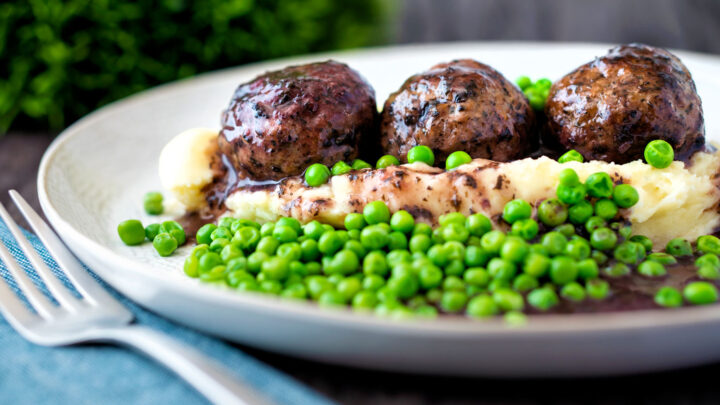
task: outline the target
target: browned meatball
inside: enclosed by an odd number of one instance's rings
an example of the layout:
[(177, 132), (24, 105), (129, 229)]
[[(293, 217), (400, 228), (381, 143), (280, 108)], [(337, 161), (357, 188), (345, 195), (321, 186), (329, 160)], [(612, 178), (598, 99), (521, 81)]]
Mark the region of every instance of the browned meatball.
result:
[(630, 44), (614, 48), (606, 55), (582, 66), (562, 78), (552, 86), (546, 107), (550, 136), (566, 149), (575, 149), (587, 159), (623, 163), (642, 158), (645, 145), (652, 140), (663, 139), (673, 146), (679, 159), (689, 155), (704, 146), (704, 124), (701, 102), (690, 74), (681, 61), (668, 51), (639, 44)]
[(220, 151), (237, 171), (246, 172), (251, 178), (259, 180), (277, 179), (300, 174), (312, 163), (331, 165), (341, 160), (351, 160), (358, 155), (358, 146), (364, 137), (375, 136), (378, 117), (374, 91), (359, 74), (344, 64), (332, 61), (318, 63), (288, 67), (279, 71), (269, 72), (239, 86), (228, 108), (223, 114), (219, 141)]
[(385, 104), (381, 119), (381, 143), (385, 153), (396, 155), (404, 160), (409, 149), (417, 145), (427, 145), (434, 151), (437, 163), (442, 164), (449, 154), (461, 149), (475, 158), (485, 158), (500, 161), (507, 161), (523, 157), (534, 144), (532, 130), (534, 115), (523, 93), (493, 68), (473, 60), (466, 59), (435, 65), (429, 70), (409, 78), (398, 91), (392, 94)]

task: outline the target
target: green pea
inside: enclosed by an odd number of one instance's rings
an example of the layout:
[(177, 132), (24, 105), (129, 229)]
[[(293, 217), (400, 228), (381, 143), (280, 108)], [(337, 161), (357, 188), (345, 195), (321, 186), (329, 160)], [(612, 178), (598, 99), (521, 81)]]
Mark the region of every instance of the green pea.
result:
[(483, 287), (487, 286), (490, 281), (490, 276), (488, 272), (484, 269), (479, 267), (472, 267), (474, 268), (469, 268), (464, 272), (463, 277), (464, 281), (469, 285), (479, 287)]
[(537, 253), (530, 253), (526, 258), (523, 265), (523, 271), (524, 273), (534, 277), (539, 278), (545, 275), (549, 269), (551, 264), (551, 259), (544, 255)]
[(332, 258), (328, 266), (323, 268), (326, 274), (338, 274), (347, 275), (352, 273), (358, 269), (360, 264), (358, 256), (352, 250), (343, 249), (336, 253)]
[(231, 242), (227, 239), (223, 238), (217, 238), (210, 243), (209, 249), (214, 252), (219, 252), (223, 250), (226, 246), (230, 245)]
[(551, 280), (556, 284), (563, 285), (575, 280), (579, 273), (576, 262), (572, 258), (565, 256), (558, 256), (552, 259), (549, 272)]
[(271, 236), (266, 236), (261, 238), (256, 247), (256, 251), (261, 251), (266, 253), (269, 255), (274, 255), (280, 243), (278, 240)]
[(720, 254), (720, 240), (718, 237), (711, 235), (704, 235), (697, 238), (696, 244), (698, 252), (707, 253), (711, 253), (716, 255)]
[(468, 298), (466, 293), (459, 291), (447, 291), (443, 293), (440, 305), (444, 311), (453, 313), (461, 311), (465, 306), (467, 302)]
[(217, 226), (211, 223), (208, 223), (199, 228), (196, 234), (196, 240), (198, 244), (205, 244), (209, 245), (212, 241), (211, 235), (217, 228)]
[(344, 279), (337, 284), (337, 291), (344, 295), (346, 300), (352, 300), (355, 295), (361, 291), (362, 287), (362, 282), (358, 279), (353, 277), (349, 277)]
[(559, 199), (548, 199), (541, 202), (537, 209), (538, 218), (541, 222), (549, 226), (556, 226), (565, 222), (568, 215), (568, 211), (564, 204)]
[(491, 276), (495, 279), (507, 280), (511, 280), (515, 275), (517, 271), (516, 265), (514, 263), (504, 259), (498, 258), (494, 258), (489, 261), (487, 266), (487, 270)]
[(190, 277), (197, 278), (199, 275), (198, 266), (199, 268), (199, 261), (198, 257), (194, 255), (191, 255), (186, 258), (184, 262), (183, 269), (184, 273)]
[(471, 298), (467, 305), (466, 314), (474, 318), (486, 318), (495, 315), (499, 312), (499, 309), (492, 297), (486, 294), (482, 294)]
[(592, 204), (586, 201), (581, 201), (569, 207), (568, 212), (568, 218), (570, 222), (576, 225), (580, 225), (586, 223), (589, 218), (593, 215), (594, 210)]
[(618, 206), (622, 208), (628, 208), (634, 206), (639, 200), (639, 195), (636, 189), (630, 185), (626, 184), (620, 184), (615, 187), (613, 191), (612, 198), (615, 203)]
[(561, 290), (560, 295), (564, 298), (571, 301), (578, 302), (583, 301), (586, 297), (587, 294), (585, 290), (579, 283), (575, 282), (571, 282), (563, 286)]
[(334, 307), (341, 306), (345, 305), (347, 300), (343, 294), (337, 291), (333, 290), (329, 290), (323, 292), (319, 297), (317, 301), (319, 306), (324, 307)]
[(277, 256), (273, 256), (268, 259), (261, 264), (261, 271), (267, 279), (281, 281), (285, 279), (289, 274), (289, 269), (290, 261), (286, 258)]
[(683, 302), (683, 298), (681, 293), (676, 289), (672, 287), (665, 286), (658, 290), (654, 297), (654, 302), (658, 305), (664, 307), (670, 308), (674, 308), (682, 306)]
[(239, 257), (244, 257), (243, 251), (236, 246), (229, 244), (222, 249), (220, 254), (223, 261), (227, 263), (230, 260)]
[(382, 252), (376, 251), (371, 251), (364, 257), (363, 262), (363, 273), (367, 276), (374, 275), (383, 276), (387, 274), (389, 269), (388, 265), (386, 261), (385, 256)]
[(291, 261), (297, 261), (301, 259), (302, 255), (302, 250), (300, 244), (296, 242), (291, 242), (287, 243), (284, 243), (278, 246), (276, 252), (276, 256), (283, 257)]
[(352, 163), (352, 169), (355, 170), (372, 169), (372, 165), (360, 159), (355, 159)]
[(532, 212), (532, 208), (530, 204), (526, 201), (519, 199), (515, 199), (505, 204), (503, 211), (502, 217), (507, 223), (512, 224), (519, 220), (530, 218)]
[(607, 173), (603, 172), (598, 172), (593, 174), (592, 174), (586, 179), (585, 184), (587, 190), (587, 194), (592, 197), (599, 198), (608, 198), (612, 196), (613, 190), (613, 182), (611, 177)]
[(409, 248), (410, 252), (414, 253), (419, 252), (425, 253), (430, 247), (432, 243), (430, 238), (426, 235), (422, 234), (418, 234), (411, 237), (409, 243)]
[(565, 249), (564, 254), (574, 259), (579, 261), (590, 257), (591, 252), (591, 248), (589, 243), (585, 239), (577, 237), (569, 241), (566, 245)]
[(516, 80), (515, 82), (520, 89), (524, 90), (530, 87), (533, 83), (531, 79), (527, 76), (519, 76)]
[(501, 258), (511, 262), (518, 263), (523, 261), (529, 250), (528, 244), (521, 238), (515, 236), (507, 237), (501, 248), (500, 253)]
[(506, 236), (502, 231), (493, 230), (484, 234), (481, 238), (481, 247), (486, 251), (493, 254), (499, 254), (501, 248), (505, 241)]
[(720, 257), (715, 254), (709, 253), (702, 256), (695, 260), (695, 266), (699, 268), (699, 267), (708, 266), (718, 268), (720, 268)]
[(178, 245), (177, 241), (171, 234), (167, 233), (159, 233), (153, 240), (153, 246), (157, 252), (160, 256), (165, 257), (169, 256), (177, 249)]
[(647, 252), (651, 252), (653, 248), (653, 243), (648, 237), (641, 235), (634, 235), (629, 238), (630, 241), (641, 244)]
[(467, 219), (465, 215), (459, 212), (452, 212), (441, 215), (438, 220), (440, 227), (445, 226), (452, 223), (463, 225), (465, 224)]
[(683, 294), (686, 300), (692, 304), (697, 305), (703, 305), (713, 303), (718, 300), (718, 290), (714, 285), (708, 282), (700, 281), (692, 282), (686, 285), (683, 291)]
[(345, 228), (348, 230), (358, 229), (359, 230), (363, 229), (366, 225), (366, 223), (363, 215), (359, 213), (350, 213), (345, 216), (344, 223)]
[(466, 266), (471, 267), (475, 267), (484, 266), (491, 259), (492, 255), (479, 246), (468, 246), (465, 250), (464, 258), (464, 262)]
[[(326, 231), (324, 227), (319, 221), (313, 220), (305, 225), (303, 228), (303, 235), (311, 239), (318, 240), (322, 234)], [(274, 229), (273, 232), (274, 235)]]
[(404, 274), (400, 276), (393, 276), (387, 281), (387, 286), (398, 298), (407, 299), (413, 296), (418, 291), (419, 285), (418, 277), (411, 272), (410, 274)]
[(494, 291), (492, 295), (494, 301), (500, 310), (505, 311), (519, 311), (523, 309), (524, 305), (524, 300), (522, 295), (510, 289), (506, 288), (501, 288)]
[(596, 300), (600, 300), (604, 299), (608, 296), (610, 291), (608, 282), (604, 280), (598, 279), (593, 279), (586, 282), (586, 290), (589, 297)]
[(144, 197), (143, 204), (145, 212), (150, 215), (159, 215), (163, 213), (163, 195), (158, 192), (147, 192)]
[(331, 169), (331, 173), (333, 176), (342, 175), (348, 173), (354, 169), (344, 161), (339, 161), (333, 165)]
[(608, 199), (601, 199), (595, 202), (595, 215), (601, 218), (606, 219), (611, 219), (615, 217), (618, 212), (618, 208), (616, 204), (612, 200)]
[(358, 310), (364, 310), (373, 309), (377, 305), (378, 301), (376, 295), (373, 291), (368, 290), (364, 290), (358, 292), (352, 299), (352, 305), (353, 309)]
[(247, 272), (241, 269), (232, 271), (230, 270), (229, 265), (227, 269), (226, 280), (227, 284), (233, 288), (237, 288), (239, 284), (243, 281), (256, 281), (254, 276)]
[(219, 219), (218, 223), (218, 227), (223, 228), (227, 228), (229, 231), (231, 227), (234, 222), (236, 222), (236, 219), (232, 217), (226, 216), (224, 217)]
[(390, 213), (388, 208), (386, 204), (382, 201), (377, 200), (369, 203), (364, 207), (363, 211), (363, 215), (366, 222), (371, 225), (381, 223), (387, 223), (390, 218)]
[(428, 236), (431, 236), (433, 231), (430, 225), (429, 225), (425, 223), (416, 223), (413, 229), (412, 234), (413, 236), (421, 234), (424, 234)]
[(364, 258), (367, 253), (367, 251), (359, 241), (355, 240), (349, 240), (344, 244), (343, 249), (351, 250), (352, 251), (356, 254), (358, 258)]
[(569, 162), (573, 161), (582, 162), (584, 161), (583, 157), (580, 153), (573, 149), (568, 151), (558, 158), (558, 162), (562, 164), (563, 163)]
[(676, 238), (669, 241), (666, 246), (666, 252), (676, 257), (691, 256), (693, 253), (692, 247), (688, 241), (681, 238)]
[(542, 311), (546, 311), (555, 306), (559, 303), (558, 297), (554, 290), (547, 288), (537, 288), (528, 293), (527, 300), (530, 305)]
[(545, 105), (545, 99), (541, 91), (537, 89), (533, 86), (526, 89), (524, 93), (528, 99), (530, 105), (534, 110), (539, 111), (543, 110)]
[(535, 83), (535, 88), (545, 89), (549, 89), (552, 85), (552, 81), (546, 78), (540, 78), (542, 79), (538, 79)]
[(156, 223), (155, 224), (151, 224), (145, 227), (144, 230), (145, 237), (150, 241), (154, 239), (157, 234), (161, 233), (161, 225)]
[(580, 184), (573, 186), (567, 186), (562, 184), (557, 187), (556, 194), (558, 200), (563, 203), (570, 205), (576, 204), (584, 200), (586, 196), (586, 190), (584, 185)]
[(607, 224), (606, 220), (600, 217), (596, 216), (592, 216), (586, 221), (585, 226), (586, 229), (588, 233), (592, 233), (595, 230), (599, 228), (605, 227), (608, 225)]
[(142, 243), (146, 238), (145, 229), (142, 224), (139, 220), (132, 219), (121, 222), (118, 226), (117, 231), (119, 236), (123, 243), (130, 246), (138, 245)]
[(198, 258), (198, 272), (201, 274), (209, 271), (214, 267), (224, 264), (219, 254), (213, 252), (209, 252)]
[(243, 271), (247, 269), (247, 260), (245, 257), (239, 256), (230, 259), (226, 261), (228, 271), (230, 272), (235, 271), (243, 270)]
[(391, 155), (384, 155), (377, 160), (376, 167), (378, 169), (383, 169), (390, 166), (396, 166), (401, 165), (399, 161), (395, 156)]
[(378, 290), (385, 285), (385, 280), (382, 276), (374, 274), (366, 274), (363, 280), (362, 285), (364, 290), (374, 291)]
[(395, 231), (401, 232), (406, 234), (412, 232), (415, 226), (415, 221), (412, 215), (408, 212), (404, 210), (399, 210), (393, 214), (390, 220), (390, 224), (391, 228)]
[(392, 268), (402, 263), (409, 263), (413, 261), (411, 254), (406, 250), (401, 249), (392, 250), (388, 252), (385, 258), (389, 267)]
[(432, 264), (426, 264), (419, 269), (418, 276), (419, 284), (421, 288), (425, 290), (429, 290), (440, 286), (442, 282), (443, 278), (443, 274), (442, 270), (438, 267)]
[(716, 280), (720, 279), (720, 270), (716, 267), (708, 265), (700, 267), (697, 271), (697, 275), (702, 279), (709, 280)]
[(274, 229), (275, 223), (269, 222), (264, 224), (263, 224), (260, 229), (260, 235), (261, 237), (272, 236), (273, 231)]
[(462, 279), (457, 276), (446, 276), (442, 283), (442, 288), (447, 291), (449, 290), (464, 291), (466, 290), (466, 284)]
[(492, 229), (492, 223), (488, 217), (480, 213), (476, 213), (467, 217), (465, 224), (470, 234), (474, 236), (481, 237)]
[(601, 227), (592, 231), (590, 238), (590, 242), (591, 246), (595, 249), (602, 250), (609, 250), (614, 248), (617, 242), (617, 235), (610, 229), (606, 227)]
[(511, 230), (510, 234), (518, 236), (526, 240), (530, 240), (534, 238), (538, 233), (539, 229), (538, 223), (534, 220), (530, 218), (519, 220), (512, 224)]
[(578, 271), (578, 275), (581, 279), (586, 280), (597, 278), (599, 274), (599, 267), (597, 262), (593, 259), (586, 259), (578, 262), (577, 265)]
[(664, 265), (670, 265), (675, 264), (677, 263), (677, 259), (671, 255), (667, 253), (661, 252), (656, 252), (648, 255), (647, 258), (649, 260), (653, 260), (658, 262)]
[(285, 242), (291, 242), (297, 240), (298, 234), (296, 230), (289, 226), (283, 225), (275, 225), (273, 232), (273, 237), (279, 241), (284, 243)]
[(645, 276), (650, 277), (655, 277), (666, 276), (667, 272), (664, 266), (660, 262), (649, 260), (642, 262), (638, 267), (638, 273)]
[(472, 160), (471, 156), (467, 153), (463, 151), (455, 151), (449, 155), (446, 161), (446, 170), (452, 170), (460, 166), (471, 162)]
[(176, 239), (178, 246), (183, 245), (186, 241), (186, 235), (184, 230), (180, 224), (175, 221), (164, 221), (161, 225), (160, 229), (161, 233), (165, 232), (170, 234)]
[(377, 226), (368, 226), (362, 230), (360, 238), (361, 243), (366, 249), (371, 250), (376, 250), (384, 248), (389, 242), (389, 234), (384, 228)]
[(648, 164), (656, 168), (662, 169), (667, 167), (674, 161), (674, 154), (673, 147), (667, 142), (663, 140), (653, 140), (646, 145), (644, 152), (644, 158)]
[(451, 241), (466, 242), (470, 235), (468, 231), (463, 224), (454, 223), (450, 223), (442, 227), (442, 236), (445, 241)]
[(256, 274), (260, 272), (261, 270), (262, 263), (271, 257), (267, 254), (261, 251), (257, 251), (250, 254), (247, 258), (247, 268), (250, 273)]
[(431, 166), (434, 164), (435, 159), (433, 151), (428, 147), (424, 145), (419, 145), (410, 149), (407, 154), (407, 161), (410, 163), (421, 162)]
[(549, 254), (555, 256), (564, 253), (567, 242), (567, 238), (560, 233), (555, 231), (552, 231), (545, 234), (541, 239), (541, 243), (547, 250)]
[(206, 282), (217, 282), (225, 279), (226, 271), (226, 265), (218, 265), (207, 271), (199, 275), (200, 280)]
[(538, 287), (539, 283), (536, 278), (527, 274), (519, 274), (514, 280), (512, 285), (513, 289), (519, 292), (526, 292)]
[(633, 264), (637, 263), (640, 254), (639, 249), (642, 249), (641, 245), (631, 242), (627, 241), (622, 243), (615, 248), (613, 255), (617, 261), (627, 264)]

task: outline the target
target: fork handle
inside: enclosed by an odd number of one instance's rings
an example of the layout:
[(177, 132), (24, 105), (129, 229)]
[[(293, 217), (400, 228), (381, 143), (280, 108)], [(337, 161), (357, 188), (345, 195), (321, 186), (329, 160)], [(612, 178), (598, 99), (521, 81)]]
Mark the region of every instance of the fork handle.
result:
[(131, 348), (145, 354), (174, 372), (214, 404), (269, 405), (273, 403), (249, 386), (241, 383), (230, 377), (230, 372), (220, 365), (211, 360), (196, 350), (152, 329), (136, 325), (131, 325), (126, 327), (94, 329), (92, 340), (117, 344)]

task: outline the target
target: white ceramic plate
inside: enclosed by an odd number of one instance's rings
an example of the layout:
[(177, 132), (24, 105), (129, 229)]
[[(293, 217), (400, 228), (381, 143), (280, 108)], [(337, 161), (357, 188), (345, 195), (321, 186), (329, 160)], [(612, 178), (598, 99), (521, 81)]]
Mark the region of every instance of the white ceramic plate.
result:
[[(236, 86), (262, 72), (287, 65), (332, 58), (345, 62), (362, 73), (375, 89), (380, 103), (409, 76), (438, 62), (459, 58), (473, 58), (491, 65), (512, 79), (522, 74), (555, 79), (604, 52), (612, 45), (520, 43), (460, 43), (425, 46), (391, 47), (287, 59), (226, 70), (156, 88), (110, 105), (88, 116), (65, 131), (47, 151), (41, 165), (38, 183), (40, 200), (47, 217), (69, 247), (103, 279), (140, 304), (177, 321), (224, 338), (281, 353), (345, 365), (419, 373), (504, 376), (561, 376), (604, 375), (656, 370), (694, 365), (720, 360), (720, 306), (674, 310), (542, 317), (531, 321), (524, 327), (510, 328), (497, 321), (480, 322), (461, 319), (401, 322), (354, 314), (345, 310), (324, 310), (305, 303), (289, 302), (266, 296), (240, 293), (201, 284), (185, 276), (180, 267), (188, 246), (169, 259), (160, 259), (149, 244), (133, 248), (122, 245), (116, 233), (116, 224), (127, 218), (140, 218), (148, 222), (140, 204), (145, 191), (160, 189), (156, 166), (159, 151), (172, 136), (190, 127), (218, 127), (221, 110), (227, 105)], [(720, 57), (678, 52), (693, 74), (704, 105), (708, 138), (720, 138)]]

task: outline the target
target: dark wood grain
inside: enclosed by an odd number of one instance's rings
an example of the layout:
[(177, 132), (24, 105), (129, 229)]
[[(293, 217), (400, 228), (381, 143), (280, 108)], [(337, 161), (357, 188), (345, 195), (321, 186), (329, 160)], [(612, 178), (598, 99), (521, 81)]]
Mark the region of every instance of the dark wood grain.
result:
[[(613, 378), (550, 380), (510, 380), (421, 376), (353, 369), (317, 363), (274, 354), (246, 347), (241, 348), (248, 353), (286, 373), (330, 398), (345, 404), (403, 405), (408, 404), (437, 405), (488, 404), (569, 404), (582, 403), (607, 404), (720, 404), (720, 386), (717, 379), (720, 374), (720, 364), (680, 371)], [(49, 135), (10, 134), (0, 138), (0, 201), (9, 206), (6, 190), (13, 188), (19, 191), (39, 210), (36, 189), (37, 168), (42, 154), (53, 138)], [(13, 210), (12, 214), (19, 219), (17, 212)], [(433, 370), (422, 370), (427, 374)]]

